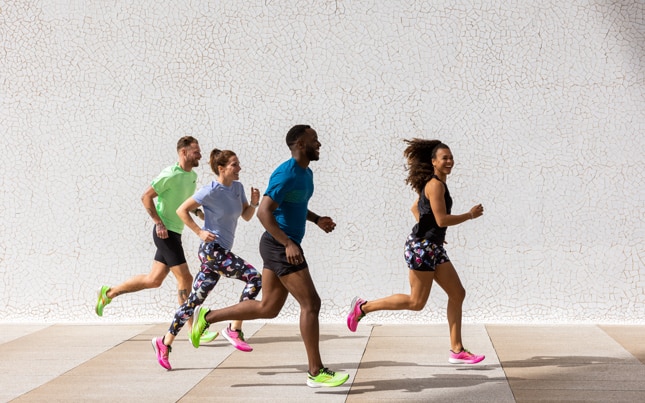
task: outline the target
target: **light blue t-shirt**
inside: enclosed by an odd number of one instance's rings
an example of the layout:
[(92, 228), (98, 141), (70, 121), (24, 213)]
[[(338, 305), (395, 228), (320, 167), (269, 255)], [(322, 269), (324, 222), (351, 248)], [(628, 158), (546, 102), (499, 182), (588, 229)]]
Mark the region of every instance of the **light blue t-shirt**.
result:
[(240, 182), (234, 181), (230, 187), (225, 186), (217, 181), (212, 181), (211, 183), (202, 187), (193, 195), (193, 199), (203, 206), (205, 219), (202, 229), (206, 230), (213, 233), (217, 236), (216, 242), (225, 249), (230, 250), (233, 246), (238, 219), (241, 215), (244, 205), (247, 201), (243, 186)]
[(273, 213), (280, 228), (293, 240), (299, 244), (301, 243), (305, 233), (306, 222), (308, 210), (308, 202), (314, 192), (313, 171), (309, 168), (303, 168), (297, 164), (296, 160), (292, 158), (279, 165), (272, 174), (265, 194), (279, 205), (277, 209)]

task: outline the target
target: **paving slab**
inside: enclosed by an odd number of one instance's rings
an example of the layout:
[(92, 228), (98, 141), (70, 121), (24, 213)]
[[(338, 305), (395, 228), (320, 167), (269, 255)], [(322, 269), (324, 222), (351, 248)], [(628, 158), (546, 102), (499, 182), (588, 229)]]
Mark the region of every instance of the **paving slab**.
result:
[[(195, 383), (204, 377), (235, 350), (226, 340), (218, 340), (196, 350), (190, 343), (185, 335), (180, 334), (175, 340), (170, 358), (174, 371), (167, 371), (158, 364), (151, 342), (152, 337), (164, 335), (169, 324), (149, 325), (133, 327), (132, 332), (126, 332), (127, 326), (89, 326), (86, 332), (78, 328), (66, 330), (84, 334), (91, 333), (92, 337), (83, 338), (85, 343), (98, 345), (111, 344), (111, 348), (103, 350), (100, 355), (90, 356), (86, 355), (83, 360), (74, 360), (74, 365), (67, 365), (67, 370), (63, 372), (57, 371), (57, 376), (17, 398), (15, 402), (30, 401), (52, 401), (52, 395), (58, 401), (137, 401), (174, 402), (178, 400), (193, 387)], [(113, 332), (121, 335), (121, 341), (106, 337)], [(259, 325), (244, 327), (251, 336)], [(78, 355), (78, 345), (68, 353)], [(54, 349), (56, 353), (60, 355), (61, 349)]]
[(619, 343), (599, 327), (594, 325), (558, 325), (554, 326), (489, 325), (486, 327), (517, 402), (543, 402), (566, 401), (603, 402), (645, 402), (645, 366)]
[(638, 359), (641, 363), (645, 364), (645, 326), (629, 325), (605, 325), (599, 327), (620, 344), (628, 351)]
[(126, 340), (135, 336), (150, 325), (117, 326), (119, 327), (96, 325), (52, 325), (38, 329), (32, 326), (13, 325), (4, 326), (3, 330), (15, 335), (24, 334), (0, 345), (0, 401), (7, 401), (20, 396), (45, 384), (54, 380), (87, 361), (102, 354)]
[(348, 385), (335, 388), (310, 388), (306, 386), (307, 358), (304, 346), (298, 327), (293, 325), (266, 324), (248, 341), (255, 350), (249, 353), (236, 352), (227, 357), (215, 370), (210, 373), (179, 401), (183, 403), (208, 400), (227, 401), (249, 401), (249, 399), (259, 399), (264, 402), (303, 402), (312, 400), (322, 402), (344, 402), (368, 337), (356, 337), (342, 325), (320, 325), (320, 349), (324, 365), (333, 370), (347, 372), (351, 375)]
[(399, 401), (414, 402), (442, 401), (447, 402), (514, 402), (512, 394), (484, 326), (475, 326), (471, 325), (463, 327), (464, 342), (470, 349), (478, 354), (485, 354), (487, 358), (482, 363), (473, 365), (456, 365), (447, 363), (450, 346), (447, 325), (384, 325), (373, 327), (366, 349), (350, 391), (347, 402), (368, 402), (380, 400), (391, 402)]

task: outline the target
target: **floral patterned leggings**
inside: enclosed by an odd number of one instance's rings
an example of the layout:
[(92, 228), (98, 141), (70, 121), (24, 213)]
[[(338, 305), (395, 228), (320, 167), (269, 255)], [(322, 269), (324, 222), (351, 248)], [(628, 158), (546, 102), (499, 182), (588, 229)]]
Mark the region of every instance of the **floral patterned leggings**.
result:
[(206, 244), (202, 242), (199, 249), (199, 256), (201, 263), (200, 272), (198, 272), (193, 283), (193, 288), (189, 297), (177, 311), (168, 332), (176, 336), (184, 325), (193, 314), (196, 307), (201, 305), (223, 275), (228, 278), (232, 278), (245, 281), (246, 285), (240, 297), (240, 301), (255, 299), (261, 290), (261, 274), (251, 265), (240, 257), (213, 242)]

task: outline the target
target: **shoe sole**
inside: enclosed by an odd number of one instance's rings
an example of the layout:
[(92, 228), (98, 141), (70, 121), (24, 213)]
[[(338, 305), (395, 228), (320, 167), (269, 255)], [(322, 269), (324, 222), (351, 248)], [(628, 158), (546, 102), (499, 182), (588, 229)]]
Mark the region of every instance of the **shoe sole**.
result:
[(329, 387), (337, 387), (342, 385), (346, 383), (349, 378), (348, 374), (347, 377), (340, 382), (338, 383), (333, 384), (329, 384), (313, 382), (312, 380), (308, 379), (307, 382), (307, 386), (312, 388)]
[(353, 330), (351, 324), (352, 321), (351, 318), (354, 313), (355, 309), (355, 306), (357, 302), (360, 298), (356, 295), (350, 304), (350, 310), (348, 314), (347, 321), (347, 326), (350, 331), (354, 332), (357, 330), (358, 322), (357, 320), (356, 325), (356, 326)]
[(194, 348), (199, 348), (200, 344), (200, 338), (196, 338), (192, 335), (195, 334), (198, 326), (199, 320), (199, 316), (201, 312), (201, 306), (198, 306), (194, 311), (193, 317), (193, 321), (190, 334), (189, 336), (191, 343), (192, 344)]
[(480, 358), (482, 359), (476, 360), (466, 360), (449, 358), (449, 363), (454, 364), (476, 364), (484, 360), (486, 358), (484, 357)]
[(95, 309), (95, 314), (96, 312), (97, 316), (102, 317), (103, 313), (103, 310), (107, 304), (106, 303), (102, 304), (103, 306), (101, 307), (102, 298), (103, 292), (103, 288), (105, 287), (102, 287), (98, 294), (98, 300)]

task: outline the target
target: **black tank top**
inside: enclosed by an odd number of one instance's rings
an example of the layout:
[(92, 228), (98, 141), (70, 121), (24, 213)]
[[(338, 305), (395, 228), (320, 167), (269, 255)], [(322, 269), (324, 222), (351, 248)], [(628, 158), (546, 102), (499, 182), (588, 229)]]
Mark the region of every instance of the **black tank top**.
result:
[[(419, 214), (419, 222), (412, 228), (412, 235), (418, 238), (423, 238), (440, 245), (444, 243), (446, 231), (447, 227), (442, 227), (438, 226), (430, 205), (430, 202), (425, 195), (425, 192), (422, 191), (419, 197), (417, 206)], [(434, 174), (431, 179), (437, 179), (443, 184), (445, 192), (444, 194), (444, 198), (447, 214), (451, 214), (452, 200), (447, 185)]]

